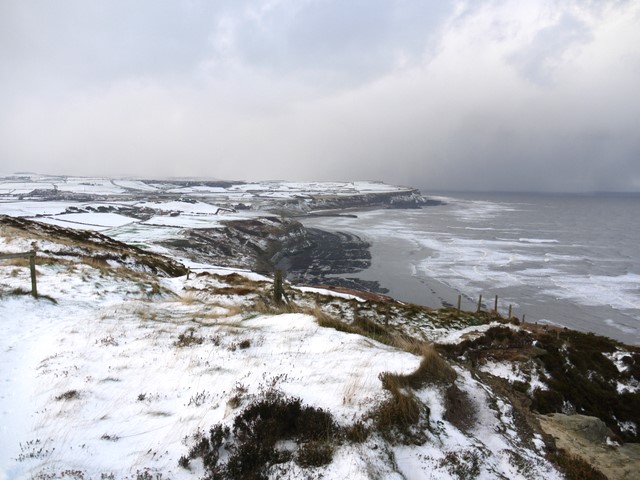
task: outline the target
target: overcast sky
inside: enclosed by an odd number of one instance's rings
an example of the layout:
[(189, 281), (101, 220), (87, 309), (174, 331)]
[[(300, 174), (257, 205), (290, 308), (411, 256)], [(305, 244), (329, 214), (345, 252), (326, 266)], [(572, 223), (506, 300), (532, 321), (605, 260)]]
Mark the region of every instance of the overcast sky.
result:
[(355, 180), (374, 179), (437, 190), (640, 191), (640, 0), (493, 1), (399, 0), (94, 0), (0, 0), (0, 171), (113, 176), (202, 176), (225, 179)]

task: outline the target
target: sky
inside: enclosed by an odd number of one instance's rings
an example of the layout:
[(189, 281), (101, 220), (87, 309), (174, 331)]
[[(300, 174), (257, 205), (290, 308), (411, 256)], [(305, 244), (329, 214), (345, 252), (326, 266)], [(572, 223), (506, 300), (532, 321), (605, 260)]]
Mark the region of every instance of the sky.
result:
[(0, 173), (23, 171), (51, 174), (156, 177), (202, 177), (232, 180), (376, 180), (434, 190), (590, 192), (595, 191), (640, 191), (640, 0), (521, 0), (517, 1), (379, 0), (94, 0), (0, 0)]

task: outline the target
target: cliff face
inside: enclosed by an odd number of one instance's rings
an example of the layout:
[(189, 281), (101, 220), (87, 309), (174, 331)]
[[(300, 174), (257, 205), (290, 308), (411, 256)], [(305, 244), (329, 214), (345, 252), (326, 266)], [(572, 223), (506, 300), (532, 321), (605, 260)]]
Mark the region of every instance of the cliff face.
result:
[(640, 462), (640, 443), (628, 443), (620, 445), (613, 441), (614, 435), (600, 419), (579, 414), (569, 415), (555, 413), (539, 417), (542, 429), (554, 438), (557, 448), (567, 451), (570, 455), (589, 460), (594, 465), (609, 479), (630, 480), (636, 479)]
[(210, 262), (220, 266), (249, 269), (263, 273), (272, 273), (281, 259), (287, 255), (293, 255), (312, 248), (309, 232), (298, 222), (280, 217), (265, 216), (249, 220), (223, 221), (222, 228), (214, 228), (184, 229), (177, 232), (170, 239), (162, 240), (159, 244), (194, 262)]
[(294, 220), (281, 217), (263, 217), (253, 220), (224, 222), (224, 228), (208, 229), (186, 229), (175, 233), (174, 238), (161, 241), (160, 245), (194, 262), (211, 262), (221, 266), (248, 269), (265, 274), (271, 274), (277, 269), (282, 270), (287, 280), (308, 285), (331, 285), (379, 293), (387, 293), (378, 283), (359, 279), (356, 274), (370, 266), (371, 256), (368, 243), (355, 235), (341, 232), (333, 233), (306, 227)]
[(341, 196), (333, 195), (328, 196), (320, 195), (314, 196), (309, 202), (307, 207), (311, 210), (336, 209), (363, 208), (419, 208), (429, 205), (437, 205), (441, 202), (434, 200), (428, 200), (423, 197), (418, 190), (408, 188), (405, 192), (391, 192), (358, 194)]

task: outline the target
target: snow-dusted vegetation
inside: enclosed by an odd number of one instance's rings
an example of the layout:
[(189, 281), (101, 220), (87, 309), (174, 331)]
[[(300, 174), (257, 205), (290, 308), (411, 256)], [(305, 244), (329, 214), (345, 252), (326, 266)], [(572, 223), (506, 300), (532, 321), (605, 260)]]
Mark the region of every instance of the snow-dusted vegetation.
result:
[[(2, 297), (0, 309), (4, 333), (2, 337), (2, 466), (8, 478), (147, 478), (191, 478), (206, 475), (201, 456), (192, 447), (218, 425), (232, 430), (220, 440), (218, 468), (234, 479), (257, 476), (346, 478), (423, 478), (429, 471), (445, 479), (469, 471), (487, 479), (501, 474), (510, 478), (537, 476), (559, 477), (539, 446), (519, 438), (510, 410), (504, 401), (496, 403), (491, 391), (459, 367), (453, 368), (418, 338), (409, 349), (388, 344), (381, 332), (365, 335), (348, 331), (346, 320), (335, 318), (344, 332), (326, 325), (332, 308), (347, 308), (353, 300), (324, 291), (291, 290), (291, 305), (279, 307), (269, 301), (271, 282), (238, 273), (219, 272), (215, 267), (179, 277), (158, 276), (143, 265), (92, 261), (81, 255), (62, 259), (42, 254), (37, 268), (40, 299), (21, 292), (29, 284), (28, 270), (18, 262), (2, 265)], [(307, 437), (305, 432), (314, 425), (302, 423), (294, 433), (284, 429), (271, 445), (275, 453), (263, 455), (266, 463), (231, 468), (232, 462), (244, 461), (238, 418), (261, 403), (273, 406), (292, 403), (326, 413), (331, 423), (330, 436)], [(65, 244), (4, 229), (2, 251), (22, 251), (36, 242), (39, 249), (70, 248)], [(446, 397), (453, 387), (461, 402), (453, 413)], [(272, 427), (295, 413), (276, 411)], [(265, 442), (259, 432), (251, 432), (253, 442)], [(419, 368), (429, 357), (435, 366)]]

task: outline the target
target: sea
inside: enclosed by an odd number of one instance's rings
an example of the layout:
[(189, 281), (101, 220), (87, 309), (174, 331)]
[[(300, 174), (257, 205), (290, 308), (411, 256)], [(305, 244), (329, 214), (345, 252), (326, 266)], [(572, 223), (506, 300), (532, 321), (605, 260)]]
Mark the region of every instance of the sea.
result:
[(374, 210), (355, 212), (356, 216), (318, 217), (302, 220), (306, 226), (355, 234), (371, 244), (372, 266), (356, 274), (346, 275), (380, 283), (395, 299), (436, 308), (457, 303), (458, 295), (462, 295), (462, 309), (494, 309), (497, 295), (498, 311), (505, 316), (511, 306), (512, 313), (527, 322), (557, 325), (607, 336), (631, 345), (640, 345), (640, 194), (587, 194), (437, 193), (422, 192), (426, 197), (442, 201), (441, 205), (414, 209)]

